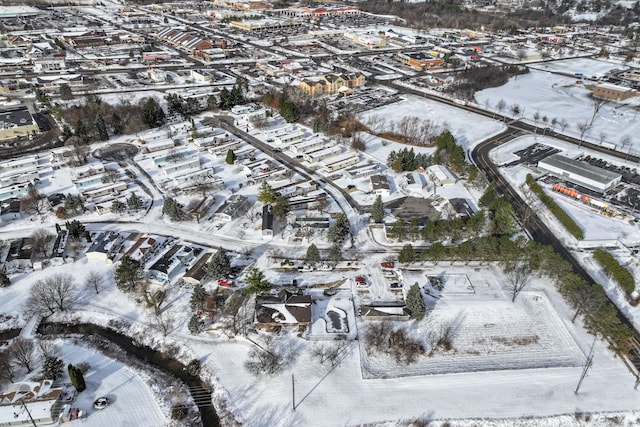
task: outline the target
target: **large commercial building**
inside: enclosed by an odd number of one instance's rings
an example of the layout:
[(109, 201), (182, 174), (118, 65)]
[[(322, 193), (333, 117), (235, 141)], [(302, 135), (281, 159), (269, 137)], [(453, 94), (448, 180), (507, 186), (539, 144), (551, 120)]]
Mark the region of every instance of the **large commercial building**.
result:
[(25, 107), (16, 109), (0, 112), (0, 139), (6, 139), (33, 134), (39, 132), (39, 128), (29, 111)]
[(603, 193), (616, 185), (620, 182), (622, 177), (620, 174), (597, 167), (590, 164), (566, 157), (560, 154), (554, 154), (538, 161), (538, 168), (562, 179), (589, 189)]

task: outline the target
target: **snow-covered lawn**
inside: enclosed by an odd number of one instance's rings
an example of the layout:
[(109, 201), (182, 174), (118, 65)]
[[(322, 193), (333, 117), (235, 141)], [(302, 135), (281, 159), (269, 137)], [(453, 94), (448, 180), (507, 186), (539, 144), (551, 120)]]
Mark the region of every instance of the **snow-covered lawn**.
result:
[[(149, 379), (140, 376), (122, 363), (104, 356), (94, 349), (74, 344), (67, 340), (63, 342), (61, 358), (67, 363), (77, 365), (81, 363), (88, 363), (90, 367), (88, 371), (84, 376), (87, 387), (85, 391), (79, 393), (76, 400), (70, 406), (78, 408), (88, 415), (85, 423), (89, 426), (116, 426), (157, 427), (165, 425), (167, 421), (147, 384)], [(93, 400), (103, 396), (109, 397), (110, 403), (105, 409), (97, 410), (93, 408)]]

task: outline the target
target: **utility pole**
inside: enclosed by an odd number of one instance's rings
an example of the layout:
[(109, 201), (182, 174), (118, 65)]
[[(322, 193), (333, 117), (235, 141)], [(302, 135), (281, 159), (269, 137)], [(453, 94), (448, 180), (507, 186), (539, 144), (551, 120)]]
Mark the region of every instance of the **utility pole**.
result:
[(38, 427), (31, 415), (29, 410), (24, 402), (24, 398), (20, 400), (20, 402), (23, 408), (26, 412), (30, 420), (34, 427)]
[(576, 395), (578, 392), (582, 382), (586, 376), (593, 363), (593, 352), (597, 336), (598, 335), (596, 335), (592, 344), (585, 364), (580, 379), (576, 388), (574, 392)]
[(295, 397), (295, 388), (294, 375), (292, 372), (292, 408), (294, 412), (296, 410)]

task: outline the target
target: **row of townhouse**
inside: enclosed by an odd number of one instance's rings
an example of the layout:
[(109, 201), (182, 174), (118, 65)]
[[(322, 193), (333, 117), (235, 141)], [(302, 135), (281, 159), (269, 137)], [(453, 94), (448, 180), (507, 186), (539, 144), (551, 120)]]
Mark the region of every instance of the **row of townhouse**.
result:
[(328, 74), (312, 79), (305, 79), (300, 82), (299, 88), (310, 95), (329, 94), (337, 93), (343, 88), (350, 89), (364, 87), (366, 79), (364, 75), (360, 73), (350, 73), (345, 75)]

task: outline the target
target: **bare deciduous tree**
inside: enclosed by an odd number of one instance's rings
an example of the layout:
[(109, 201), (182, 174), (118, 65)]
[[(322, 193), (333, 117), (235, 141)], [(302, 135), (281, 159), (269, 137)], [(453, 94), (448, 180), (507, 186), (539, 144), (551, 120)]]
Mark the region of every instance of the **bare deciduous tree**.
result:
[(14, 370), (11, 361), (8, 349), (0, 353), (0, 380), (5, 379), (11, 382), (15, 381), (14, 380)]
[(95, 291), (98, 295), (103, 284), (102, 274), (95, 270), (91, 270), (87, 275), (85, 279), (85, 283), (86, 287)]
[(21, 366), (25, 368), (28, 373), (32, 372), (36, 359), (35, 346), (33, 341), (25, 339), (21, 337), (16, 337), (11, 343), (7, 349), (10, 363), (16, 366)]
[(55, 239), (55, 235), (51, 233), (45, 229), (37, 229), (32, 233), (30, 237), (32, 246), (32, 250), (35, 256), (36, 255), (46, 256), (48, 247), (51, 242)]
[(113, 183), (117, 182), (120, 178), (120, 174), (118, 170), (116, 169), (106, 169), (102, 176), (102, 183)]
[(41, 339), (38, 343), (38, 349), (41, 354), (43, 359), (49, 357), (57, 357), (59, 352), (59, 348), (53, 341)]
[(507, 260), (503, 265), (503, 270), (508, 280), (508, 289), (510, 290), (512, 298), (511, 301), (514, 302), (519, 293), (530, 283), (532, 271), (530, 264), (527, 260), (523, 259)]
[(584, 141), (584, 137), (586, 133), (590, 130), (591, 126), (591, 125), (586, 122), (581, 122), (576, 124), (576, 127), (579, 132), (580, 136), (580, 142), (579, 147)]
[(332, 366), (336, 366), (340, 358), (340, 356), (345, 348), (345, 343), (339, 344), (326, 344), (314, 346), (312, 351), (312, 355), (319, 360), (320, 364), (324, 364), (325, 362), (329, 362)]
[(32, 287), (29, 298), (27, 302), (27, 312), (33, 315), (48, 316), (53, 314), (58, 311), (64, 311), (72, 308), (76, 301), (76, 286), (74, 278), (70, 274), (58, 273), (48, 277), (45, 279), (36, 281)]
[(283, 357), (269, 349), (253, 348), (249, 353), (248, 358), (245, 364), (248, 371), (256, 376), (261, 375), (274, 375), (282, 369), (283, 361)]
[(32, 183), (28, 185), (27, 193), (21, 200), (21, 210), (29, 214), (34, 215), (41, 215), (47, 212), (50, 208), (50, 204), (46, 196), (38, 191)]

